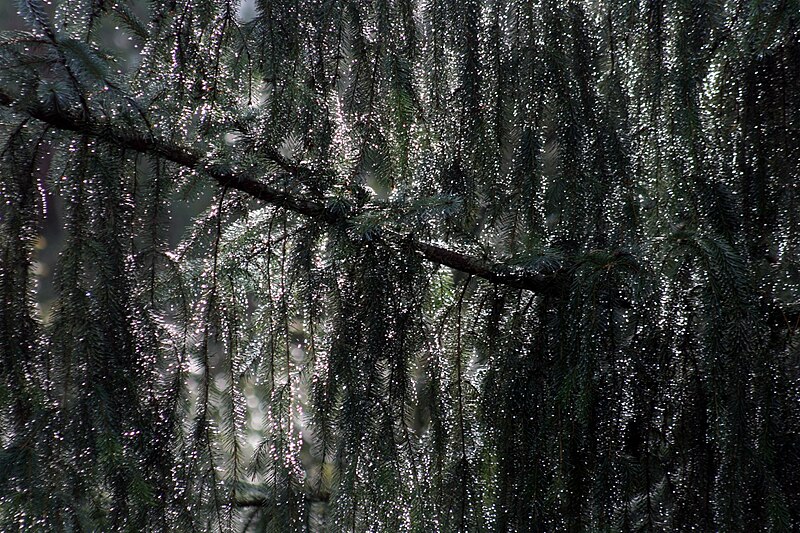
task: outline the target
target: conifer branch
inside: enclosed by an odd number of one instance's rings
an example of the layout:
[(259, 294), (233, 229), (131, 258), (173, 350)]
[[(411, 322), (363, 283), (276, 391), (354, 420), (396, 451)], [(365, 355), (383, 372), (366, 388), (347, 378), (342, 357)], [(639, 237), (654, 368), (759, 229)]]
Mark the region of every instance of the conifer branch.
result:
[[(88, 135), (124, 148), (161, 157), (185, 168), (200, 172), (214, 179), (219, 185), (240, 191), (256, 199), (332, 225), (347, 222), (346, 215), (334, 213), (321, 203), (309, 200), (267, 185), (246, 171), (233, 171), (223, 163), (213, 163), (206, 161), (199, 151), (154, 137), (129, 132), (100, 120), (74, 116), (60, 109), (48, 109), (40, 104), (16, 106), (13, 98), (0, 89), (0, 105), (13, 108), (47, 124), (59, 129)], [(460, 253), (435, 244), (405, 238), (405, 242), (384, 242), (388, 245), (404, 244), (401, 249), (421, 255), (429, 261), (464, 273), (482, 278), (494, 283), (541, 293), (555, 293), (562, 288), (564, 281), (563, 269), (550, 272), (534, 272)]]

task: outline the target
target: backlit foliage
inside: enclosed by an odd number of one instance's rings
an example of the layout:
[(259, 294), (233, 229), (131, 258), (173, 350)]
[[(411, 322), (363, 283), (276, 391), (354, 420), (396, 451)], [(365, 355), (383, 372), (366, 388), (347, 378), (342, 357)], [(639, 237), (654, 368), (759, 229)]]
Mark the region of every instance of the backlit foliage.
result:
[[(21, 0), (17, 7), (27, 30), (2, 33), (0, 52), (0, 530), (13, 531), (793, 531), (800, 527), (800, 270), (800, 5), (797, 0), (288, 0), (59, 1)], [(39, 276), (41, 235), (55, 218), (65, 235), (48, 301)], [(196, 215), (174, 235), (189, 208)]]

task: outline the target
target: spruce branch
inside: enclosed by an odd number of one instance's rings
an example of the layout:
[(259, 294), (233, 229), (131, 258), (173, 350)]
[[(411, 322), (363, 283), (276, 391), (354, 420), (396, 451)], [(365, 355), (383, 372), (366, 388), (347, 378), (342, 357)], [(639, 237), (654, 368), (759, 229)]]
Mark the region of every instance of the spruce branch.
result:
[[(208, 162), (198, 150), (154, 137), (124, 130), (100, 119), (89, 119), (73, 115), (62, 109), (48, 108), (40, 103), (20, 105), (12, 95), (0, 88), (0, 105), (25, 114), (58, 129), (88, 135), (124, 148), (159, 157), (189, 169), (205, 174), (222, 186), (237, 190), (261, 201), (331, 225), (347, 223), (348, 216), (340, 210), (333, 210), (321, 203), (269, 186), (247, 171), (234, 171), (226, 163)], [(558, 294), (566, 289), (571, 268), (568, 264), (543, 271), (523, 268), (457, 252), (439, 245), (419, 240), (392, 230), (383, 230), (384, 237), (375, 241), (403, 252), (420, 255), (432, 263), (448, 267), (468, 275), (473, 275), (493, 283), (530, 291), (540, 294)], [(784, 309), (780, 302), (772, 301), (767, 304), (769, 308), (767, 323), (771, 326), (793, 332), (800, 319), (800, 313), (794, 309)], [(289, 163), (281, 159), (275, 162), (286, 172), (306, 174), (310, 170)]]
[[(39, 103), (18, 105), (10, 94), (0, 88), (0, 105), (14, 109), (58, 129), (82, 134), (145, 154), (154, 155), (184, 167), (209, 176), (221, 186), (237, 190), (261, 201), (331, 225), (347, 223), (347, 217), (344, 213), (328, 209), (325, 205), (267, 185), (250, 172), (233, 170), (224, 163), (207, 161), (200, 152), (192, 148), (157, 138), (125, 130), (104, 120), (73, 115), (61, 108), (49, 108)], [(438, 245), (401, 236), (398, 232), (387, 232), (391, 241), (381, 240), (384, 244), (412, 253), (421, 255), (430, 262), (485, 279), (491, 282), (544, 294), (561, 291), (565, 281), (565, 269), (557, 269), (549, 272), (531, 271), (460, 253)], [(286, 165), (280, 165), (293, 173), (304, 172), (303, 168)]]

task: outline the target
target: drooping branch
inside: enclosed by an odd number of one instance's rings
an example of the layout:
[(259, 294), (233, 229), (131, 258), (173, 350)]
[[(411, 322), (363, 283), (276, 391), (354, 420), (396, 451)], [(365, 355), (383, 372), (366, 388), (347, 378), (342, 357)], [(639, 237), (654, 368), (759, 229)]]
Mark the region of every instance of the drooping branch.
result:
[[(41, 104), (18, 105), (12, 96), (0, 89), (0, 105), (11, 108), (59, 129), (79, 133), (132, 150), (157, 156), (210, 177), (222, 186), (240, 191), (256, 199), (329, 224), (347, 223), (346, 217), (331, 210), (321, 203), (303, 198), (267, 185), (247, 171), (235, 171), (225, 164), (209, 162), (197, 150), (148, 135), (130, 132), (101, 119), (93, 119), (74, 115), (62, 110), (48, 108)], [(564, 283), (563, 271), (541, 272), (522, 269), (464, 254), (430, 243), (401, 237), (405, 242), (383, 242), (396, 248), (420, 255), (434, 263), (499, 284), (541, 293), (553, 293), (561, 289)]]
[(472, 256), (466, 255), (429, 243), (418, 241), (411, 241), (410, 247), (420, 253), (427, 259), (435, 263), (447, 266), (456, 270), (482, 278), (495, 283), (542, 293), (554, 293), (561, 289), (564, 281), (562, 271), (540, 272), (517, 268), (512, 268), (501, 263), (494, 263)]

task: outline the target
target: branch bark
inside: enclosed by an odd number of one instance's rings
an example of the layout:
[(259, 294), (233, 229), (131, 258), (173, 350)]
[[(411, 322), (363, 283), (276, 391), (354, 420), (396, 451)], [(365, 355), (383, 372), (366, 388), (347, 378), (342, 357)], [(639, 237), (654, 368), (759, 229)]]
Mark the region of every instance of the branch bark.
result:
[[(332, 225), (348, 222), (345, 216), (336, 214), (320, 203), (268, 186), (247, 172), (234, 171), (223, 164), (209, 162), (195, 149), (153, 137), (129, 132), (105, 121), (73, 115), (61, 110), (48, 109), (42, 104), (25, 105), (16, 103), (12, 96), (0, 89), (0, 105), (27, 115), (58, 129), (79, 133), (132, 150), (157, 156), (186, 168), (205, 174), (222, 186), (240, 191), (256, 199)], [(430, 262), (482, 278), (494, 283), (541, 293), (555, 293), (563, 288), (565, 275), (561, 269), (551, 272), (532, 272), (464, 254), (433, 244), (411, 239), (404, 242), (383, 242), (396, 248), (421, 255)]]

